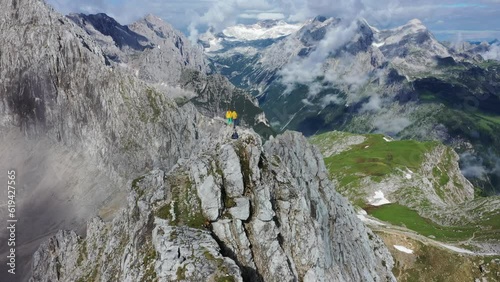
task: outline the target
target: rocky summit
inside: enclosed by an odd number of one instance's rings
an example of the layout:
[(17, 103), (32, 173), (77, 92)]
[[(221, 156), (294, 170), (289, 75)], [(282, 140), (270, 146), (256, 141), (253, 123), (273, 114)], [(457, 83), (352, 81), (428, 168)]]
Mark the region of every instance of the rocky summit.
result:
[(38, 281), (147, 281), (154, 279), (161, 281), (218, 281), (222, 278), (232, 281), (391, 281), (395, 278), (390, 271), (393, 265), (392, 258), (381, 241), (358, 220), (351, 205), (334, 190), (329, 180), (319, 151), (298, 133), (288, 132), (262, 145), (258, 136), (253, 131), (242, 131), (242, 138), (237, 141), (219, 139), (208, 153), (188, 159), (183, 159), (168, 172), (154, 170), (132, 181), (126, 207), (112, 222), (104, 223), (98, 217), (88, 222), (85, 240), (72, 232), (59, 232), (36, 251), (33, 262), (33, 278)]
[[(188, 78), (180, 96), (179, 89), (171, 85), (160, 87), (153, 81), (112, 63), (106, 43), (113, 39), (113, 32), (96, 37), (91, 36), (88, 29), (61, 15), (40, 0), (1, 0), (0, 40), (9, 43), (0, 45), (0, 118), (2, 159), (0, 168), (5, 171), (14, 167), (18, 172), (18, 208), (17, 267), (15, 276), (5, 276), (6, 244), (0, 245), (2, 281), (354, 281), (394, 281), (392, 257), (380, 239), (357, 218), (352, 206), (338, 193), (328, 178), (321, 154), (299, 133), (287, 132), (264, 143), (259, 135), (249, 127), (238, 128), (239, 140), (229, 139), (233, 129), (224, 125), (216, 111), (183, 92), (190, 91)], [(117, 46), (143, 52), (177, 44), (178, 37), (170, 36), (155, 18), (148, 17), (134, 28), (122, 29), (126, 34)], [(142, 45), (146, 32), (162, 38), (156, 45)], [(243, 111), (243, 121), (254, 119), (266, 124), (265, 117), (259, 112), (249, 118)], [(115, 23), (101, 16), (87, 21), (94, 23)], [(219, 82), (212, 80), (210, 92), (196, 92), (214, 94)], [(187, 49), (178, 48), (179, 58), (194, 58), (183, 53)], [(7, 231), (0, 231), (0, 240), (6, 243)], [(181, 74), (197, 71), (179, 66)], [(145, 55), (161, 58), (162, 52)], [(1, 212), (0, 219), (5, 223), (7, 215)], [(200, 58), (194, 65), (203, 66)]]

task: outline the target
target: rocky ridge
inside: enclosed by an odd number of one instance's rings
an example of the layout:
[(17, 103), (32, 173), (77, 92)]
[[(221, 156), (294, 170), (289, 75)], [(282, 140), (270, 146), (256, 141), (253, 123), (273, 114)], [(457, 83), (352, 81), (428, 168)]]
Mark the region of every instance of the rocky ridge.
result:
[(195, 70), (205, 73), (209, 71), (204, 56), (203, 51), (196, 46), (192, 46), (187, 38), (180, 32), (174, 29), (170, 24), (151, 14), (127, 26), (123, 26), (107, 15), (102, 13), (93, 15), (77, 14), (71, 14), (67, 17), (84, 29), (101, 46), (110, 62), (128, 68), (141, 79), (150, 82), (176, 85), (184, 68)]
[(121, 25), (112, 18), (104, 14), (87, 15), (83, 14), (71, 14), (67, 17), (84, 29), (99, 45), (104, 51), (105, 57), (115, 67), (128, 72), (145, 81), (154, 85), (158, 90), (171, 92), (178, 102), (182, 104), (188, 101), (192, 101), (201, 113), (208, 116), (223, 116), (228, 109), (234, 109), (240, 113), (240, 121), (249, 126), (253, 126), (266, 138), (273, 133), (267, 124), (266, 118), (255, 99), (241, 90), (236, 88), (223, 76), (216, 74), (212, 74), (204, 53), (200, 47), (192, 44), (180, 31), (174, 29), (170, 24), (151, 14), (142, 19), (127, 26)]
[(232, 141), (222, 138), (214, 143), (215, 149), (196, 157), (181, 160), (168, 172), (155, 170), (132, 181), (127, 207), (110, 223), (106, 224), (96, 218), (88, 223), (86, 239), (79, 238), (74, 232), (60, 232), (35, 253), (33, 277), (42, 281), (52, 277), (56, 281), (75, 281), (79, 279), (132, 281), (147, 279), (197, 281), (202, 277), (212, 281), (222, 277), (232, 277), (230, 281), (359, 281), (363, 280), (392, 281), (392, 259), (382, 242), (358, 220), (351, 205), (334, 190), (328, 178), (319, 152), (298, 133), (288, 132), (262, 145), (258, 136), (251, 131), (244, 130), (239, 141)]

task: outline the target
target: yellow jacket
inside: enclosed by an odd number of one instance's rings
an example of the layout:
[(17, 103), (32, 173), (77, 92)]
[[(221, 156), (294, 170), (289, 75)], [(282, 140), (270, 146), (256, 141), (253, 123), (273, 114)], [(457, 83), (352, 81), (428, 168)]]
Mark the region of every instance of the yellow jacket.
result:
[(232, 115), (231, 111), (227, 111), (226, 114), (226, 118), (228, 119), (232, 117)]
[(237, 119), (238, 115), (237, 115), (236, 111), (232, 111), (231, 116), (233, 119)]

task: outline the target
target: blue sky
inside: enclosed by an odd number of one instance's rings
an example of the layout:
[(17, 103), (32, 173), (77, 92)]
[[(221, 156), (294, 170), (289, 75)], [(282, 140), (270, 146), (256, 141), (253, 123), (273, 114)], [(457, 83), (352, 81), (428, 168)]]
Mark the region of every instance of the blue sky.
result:
[(387, 1), (365, 0), (251, 0), (153, 0), (149, 1), (133, 0), (89, 0), (85, 1), (61, 0), (46, 0), (64, 15), (73, 12), (93, 13), (102, 12), (109, 14), (123, 24), (131, 23), (149, 13), (155, 14), (179, 29), (187, 33), (195, 34), (202, 31), (207, 26), (214, 26), (218, 31), (229, 25), (243, 22), (247, 23), (261, 19), (271, 18), (292, 21), (302, 21), (315, 15), (334, 16), (349, 19), (359, 17), (366, 18), (371, 25), (380, 28), (388, 28), (403, 24), (414, 18), (418, 18), (440, 39), (453, 40), (479, 40), (500, 38), (500, 0), (453, 1), (425, 0), (391, 0)]

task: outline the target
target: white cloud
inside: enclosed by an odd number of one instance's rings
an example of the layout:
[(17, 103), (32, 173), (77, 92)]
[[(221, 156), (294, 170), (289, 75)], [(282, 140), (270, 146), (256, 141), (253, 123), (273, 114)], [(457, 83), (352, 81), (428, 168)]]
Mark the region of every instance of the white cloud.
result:
[(332, 104), (343, 104), (343, 100), (337, 95), (333, 94), (329, 94), (321, 98), (320, 103), (321, 107), (324, 108)]
[(367, 103), (363, 104), (360, 110), (361, 113), (368, 112), (376, 112), (380, 110), (381, 108), (382, 101), (378, 95), (374, 94), (370, 97), (370, 99)]
[(490, 46), (488, 51), (481, 54), (481, 56), (485, 59), (500, 60), (500, 45), (496, 44)]
[(261, 20), (271, 19), (274, 20), (280, 20), (285, 18), (285, 16), (281, 13), (258, 13), (256, 19)]
[(304, 105), (309, 106), (313, 106), (314, 104), (307, 99), (305, 98), (306, 99), (302, 99), (301, 101)]
[[(348, 21), (342, 21), (339, 25), (331, 28), (327, 31), (324, 37), (317, 45), (316, 49), (305, 58), (299, 58), (286, 65), (280, 72), (281, 78), (281, 83), (287, 87), (285, 92), (289, 93), (294, 89), (297, 84), (303, 84), (316, 86), (314, 89), (309, 88), (309, 95), (313, 96), (319, 92), (321, 87), (314, 83), (318, 77), (324, 74), (323, 65), (327, 57), (333, 52), (337, 50), (351, 40), (356, 32), (357, 25), (356, 21), (346, 22)], [(333, 81), (333, 79), (327, 79), (327, 81)]]
[(474, 178), (480, 178), (486, 174), (487, 172), (485, 168), (481, 165), (471, 165), (463, 168), (461, 171), (464, 176)]
[(394, 135), (400, 132), (411, 124), (410, 120), (407, 118), (403, 117), (383, 116), (379, 116), (374, 120), (373, 125), (377, 128), (377, 132), (384, 133), (388, 135)]
[(462, 174), (467, 177), (472, 178), (482, 178), (488, 174), (492, 173), (500, 176), (500, 159), (496, 157), (494, 153), (491, 153), (488, 161), (487, 162), (496, 164), (491, 168), (486, 167), (485, 162), (482, 157), (477, 156), (467, 152), (460, 155), (460, 165)]

